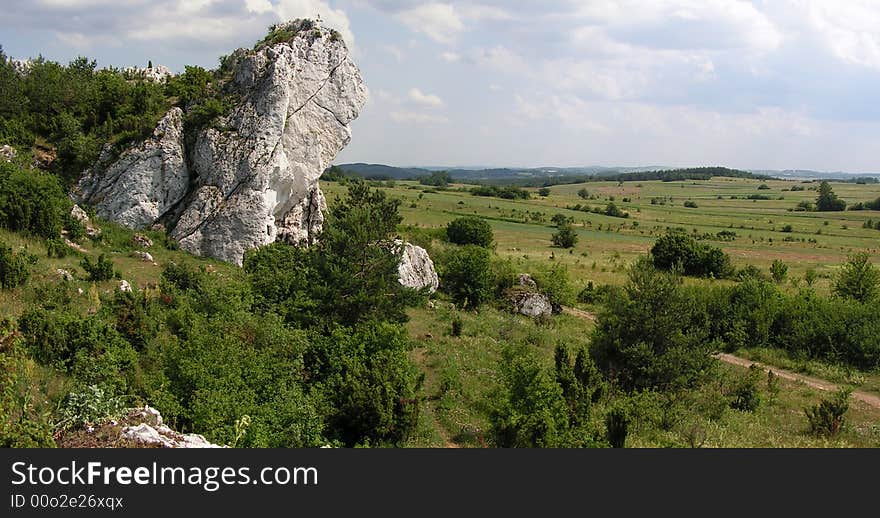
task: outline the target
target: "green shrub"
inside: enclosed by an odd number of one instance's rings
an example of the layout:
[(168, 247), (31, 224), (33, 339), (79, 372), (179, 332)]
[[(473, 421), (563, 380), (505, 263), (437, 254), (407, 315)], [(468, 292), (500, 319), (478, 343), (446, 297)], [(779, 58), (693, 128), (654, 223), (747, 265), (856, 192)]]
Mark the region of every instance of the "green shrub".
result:
[(818, 435), (833, 436), (837, 435), (843, 427), (845, 420), (845, 415), (849, 408), (849, 401), (850, 390), (842, 389), (829, 398), (824, 399), (817, 405), (805, 408), (804, 411), (808, 421), (811, 433)]
[(60, 421), (57, 427), (64, 429), (73, 429), (82, 427), (87, 424), (96, 424), (106, 419), (118, 417), (126, 407), (123, 397), (109, 395), (102, 387), (95, 385), (88, 385), (80, 392), (70, 392), (66, 397), (60, 412)]
[(456, 337), (462, 336), (461, 335), (463, 324), (463, 319), (457, 315), (453, 317), (451, 327), (451, 336)]
[(689, 200), (688, 200), (683, 203), (684, 207), (689, 208), (698, 208), (698, 206), (696, 202)]
[(521, 344), (505, 348), (502, 355), (501, 370), (504, 388), (498, 406), (490, 413), (490, 431), (493, 442), (499, 447), (510, 448), (542, 448), (567, 447), (570, 441), (568, 408), (560, 386), (547, 371), (543, 369), (532, 351)]
[(36, 257), (24, 251), (19, 251), (13, 252), (12, 248), (8, 246), (4, 243), (0, 242), (0, 285), (4, 289), (12, 289), (25, 283), (30, 275), (30, 266), (36, 263)]
[(862, 252), (850, 257), (841, 270), (834, 286), (834, 291), (837, 295), (864, 303), (876, 298), (880, 289), (880, 272), (870, 261), (870, 254)]
[(484, 247), (491, 247), (494, 238), (491, 226), (484, 219), (472, 216), (458, 218), (447, 224), (446, 230), (447, 238), (450, 242), (461, 245), (466, 245), (471, 244)]
[(579, 237), (572, 225), (569, 224), (559, 225), (557, 232), (553, 234), (551, 240), (554, 246), (562, 248), (573, 248), (576, 244)]
[(548, 297), (555, 313), (561, 313), (563, 306), (568, 305), (574, 302), (574, 296), (570, 283), (568, 271), (564, 265), (560, 264), (553, 264), (552, 266), (538, 269), (534, 272), (533, 277), (537, 285), (539, 291)]
[(682, 273), (695, 276), (721, 278), (727, 278), (733, 275), (734, 270), (728, 256), (719, 248), (698, 242), (680, 229), (671, 229), (657, 240), (651, 250), (651, 256), (655, 267), (665, 270), (680, 268)]
[(492, 297), (495, 282), (495, 278), (492, 271), (492, 260), (490, 252), (486, 249), (475, 245), (466, 245), (458, 249), (450, 251), (442, 272), (441, 281), (444, 290), (463, 308), (475, 309)]
[(46, 240), (47, 257), (51, 258), (53, 257), (60, 258), (65, 258), (71, 251), (70, 247), (60, 238), (52, 238)]
[(608, 443), (614, 448), (624, 448), (629, 429), (630, 418), (625, 410), (619, 407), (614, 407), (606, 416), (605, 422), (606, 428), (606, 435)]
[(95, 262), (94, 262), (87, 256), (83, 258), (80, 264), (87, 274), (90, 281), (97, 282), (110, 280), (117, 276), (117, 273), (114, 269), (113, 262), (102, 253), (99, 256)]
[(788, 270), (788, 266), (782, 261), (776, 258), (772, 263), (770, 268), (771, 276), (774, 282), (781, 284), (786, 278)]
[(58, 180), (55, 176), (38, 171), (24, 171), (9, 163), (1, 162), (0, 167), (0, 225), (12, 231), (27, 233), (46, 238), (53, 238), (60, 235), (70, 203), (64, 193)]
[(711, 354), (715, 345), (709, 339), (709, 330), (692, 298), (681, 287), (681, 278), (675, 275), (657, 270), (644, 258), (630, 269), (628, 282), (623, 293), (608, 300), (605, 307), (600, 313), (592, 338), (591, 355), (601, 371), (624, 390), (657, 389), (663, 390), (696, 386), (708, 376), (715, 364)]
[(753, 412), (757, 410), (761, 401), (761, 397), (759, 389), (759, 384), (763, 377), (763, 372), (759, 367), (752, 365), (747, 374), (737, 379), (729, 395), (731, 408), (747, 412)]

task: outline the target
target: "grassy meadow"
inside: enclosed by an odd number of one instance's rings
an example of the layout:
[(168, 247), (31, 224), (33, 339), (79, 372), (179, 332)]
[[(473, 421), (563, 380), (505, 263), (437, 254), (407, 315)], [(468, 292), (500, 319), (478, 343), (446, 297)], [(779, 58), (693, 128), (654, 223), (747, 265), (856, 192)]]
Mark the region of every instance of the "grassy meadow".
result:
[[(436, 191), (412, 181), (399, 181), (383, 190), (402, 199), (401, 210), (405, 224), (437, 229), (461, 215), (477, 215), (490, 222), (494, 231), (498, 255), (512, 259), (523, 267), (555, 261), (567, 265), (574, 282), (621, 283), (625, 266), (648, 251), (657, 237), (670, 228), (681, 227), (697, 235), (736, 232), (735, 240), (712, 242), (729, 254), (737, 269), (751, 263), (767, 272), (773, 260), (780, 259), (789, 265), (789, 278), (800, 279), (808, 268), (814, 268), (820, 277), (815, 287), (819, 292), (828, 292), (829, 279), (850, 254), (859, 251), (880, 252), (880, 231), (861, 227), (867, 219), (880, 220), (880, 211), (800, 212), (792, 210), (802, 201), (815, 201), (817, 183), (776, 180), (759, 180), (717, 177), (707, 181), (691, 180), (684, 181), (604, 182), (552, 186), (548, 197), (538, 197), (537, 188), (530, 188), (531, 200), (511, 200), (475, 196), (463, 191), (471, 186), (454, 185), (445, 191)], [(577, 245), (571, 250), (551, 248), (550, 238), (556, 229), (550, 218), (559, 213), (571, 218), (579, 237)], [(865, 185), (833, 183), (835, 193), (849, 203), (872, 201), (880, 196), (880, 184)], [(577, 204), (604, 208), (610, 201), (631, 215), (628, 219), (566, 209)], [(322, 182), (322, 187), (330, 202), (346, 188), (335, 182)], [(583, 200), (577, 193), (587, 188), (592, 199)], [(753, 194), (768, 196), (769, 200), (744, 199)], [(697, 208), (684, 207), (684, 201), (695, 201)], [(790, 191), (793, 186), (805, 187), (803, 191)], [(791, 232), (782, 232), (786, 225), (791, 225)], [(758, 189), (764, 183), (770, 189)]]
[[(460, 215), (476, 215), (488, 221), (493, 228), (497, 254), (514, 262), (524, 272), (554, 264), (565, 264), (574, 289), (578, 290), (588, 282), (624, 284), (627, 266), (646, 252), (667, 228), (681, 227), (698, 237), (726, 231), (737, 234), (733, 240), (708, 239), (730, 255), (736, 269), (752, 264), (768, 275), (770, 264), (779, 258), (789, 266), (785, 290), (794, 292), (812, 267), (818, 275), (814, 290), (829, 295), (834, 275), (850, 254), (866, 250), (875, 255), (880, 249), (880, 230), (862, 228), (865, 221), (880, 219), (878, 211), (810, 212), (792, 210), (802, 201), (815, 201), (817, 184), (794, 181), (715, 178), (705, 181), (598, 182), (552, 186), (548, 197), (539, 197), (537, 188), (529, 188), (531, 200), (513, 200), (473, 196), (464, 184), (437, 191), (413, 181), (377, 182), (389, 195), (400, 198), (404, 225), (438, 230)], [(484, 447), (491, 409), (501, 384), (497, 366), (505, 343), (517, 341), (532, 345), (550, 369), (557, 343), (575, 346), (587, 342), (594, 322), (563, 313), (542, 324), (492, 306), (477, 313), (459, 312), (442, 301), (433, 309), (412, 309), (408, 328), (415, 344), (411, 356), (425, 375), (423, 412), (418, 435), (410, 441), (412, 446), (443, 447)], [(655, 417), (637, 418), (626, 445), (644, 447), (880, 447), (880, 410), (858, 401), (851, 402), (846, 430), (833, 439), (809, 435), (803, 409), (829, 395), (797, 381), (779, 380), (779, 391), (761, 384), (762, 403), (757, 411), (713, 410), (728, 380), (745, 375), (747, 368), (719, 364), (718, 381), (693, 395), (691, 402), (642, 402), (649, 407), (660, 407), (667, 418), (657, 422)], [(824, 379), (869, 393), (880, 394), (880, 372), (863, 372), (821, 362), (788, 357), (782, 350), (737, 350), (742, 357)], [(550, 219), (560, 212), (572, 220), (580, 240), (571, 251), (550, 246), (556, 227)], [(834, 192), (849, 203), (872, 201), (880, 195), (880, 185), (833, 184)], [(568, 209), (576, 204), (604, 208), (611, 201), (630, 215), (627, 219)], [(330, 204), (346, 187), (333, 181), (321, 183)], [(458, 338), (449, 334), (454, 316), (463, 319), (463, 333)], [(688, 283), (729, 283), (734, 281), (687, 278)], [(590, 199), (582, 199), (577, 192), (586, 187)], [(443, 243), (436, 239), (427, 244), (443, 248)], [(747, 199), (756, 193), (771, 199)], [(685, 201), (696, 202), (697, 208), (683, 206)], [(598, 416), (593, 426), (603, 427)], [(592, 414), (604, 415), (601, 408)]]

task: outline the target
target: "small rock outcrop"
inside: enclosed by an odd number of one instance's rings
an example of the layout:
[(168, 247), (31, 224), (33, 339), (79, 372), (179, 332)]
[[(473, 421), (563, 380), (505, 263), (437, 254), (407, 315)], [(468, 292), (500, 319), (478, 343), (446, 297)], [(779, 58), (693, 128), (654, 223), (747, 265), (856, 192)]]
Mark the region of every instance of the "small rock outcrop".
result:
[(419, 290), (427, 288), (430, 293), (434, 293), (439, 286), (439, 279), (434, 266), (433, 262), (425, 249), (410, 243), (404, 243), (398, 240), (396, 244), (403, 246), (403, 252), (401, 257), (401, 261), (398, 267), (399, 280), (401, 284), (407, 287)]
[(140, 424), (124, 427), (121, 431), (121, 437), (145, 446), (155, 446), (169, 448), (218, 448), (225, 447), (208, 442), (201, 434), (182, 434), (174, 431), (163, 423), (161, 414), (156, 409), (146, 406), (139, 409), (135, 409), (129, 414), (129, 418), (135, 417), (144, 420)]
[(145, 235), (137, 233), (132, 236), (132, 244), (139, 247), (144, 248), (149, 248), (153, 246), (153, 242), (150, 238)]
[(101, 235), (101, 229), (93, 225), (89, 217), (82, 208), (75, 204), (72, 208), (70, 214), (73, 219), (80, 222), (85, 229), (86, 235), (90, 237), (97, 237)]
[(546, 295), (536, 292), (529, 292), (525, 291), (514, 294), (511, 299), (514, 311), (523, 315), (531, 317), (548, 317), (552, 315), (553, 309), (550, 299)]
[(5, 144), (0, 147), (0, 159), (6, 162), (11, 162), (17, 155), (15, 148)]
[(528, 289), (537, 290), (537, 285), (536, 281), (532, 278), (530, 274), (526, 273), (522, 273), (518, 275), (517, 282), (518, 285)]
[(293, 243), (312, 242), (321, 228), (326, 204), (317, 179), (351, 138), (350, 124), (358, 115), (367, 98), (367, 89), (345, 45), (336, 32), (320, 27), (310, 20), (297, 20), (275, 27), (272, 39), (251, 50), (238, 49), (226, 62), (231, 76), (222, 88), (229, 99), (237, 99), (230, 111), (199, 130), (184, 131), (185, 112), (180, 108), (172, 108), (159, 123), (151, 138), (116, 157), (108, 147), (74, 190), (74, 197), (95, 207), (98, 215), (137, 230), (163, 224), (182, 249), (195, 254), (212, 257), (240, 265), (245, 251), (279, 240)]
[(167, 79), (173, 75), (170, 69), (163, 65), (158, 65), (143, 68), (139, 67), (127, 67), (122, 71), (128, 76), (141, 78), (158, 83), (163, 83), (167, 81)]

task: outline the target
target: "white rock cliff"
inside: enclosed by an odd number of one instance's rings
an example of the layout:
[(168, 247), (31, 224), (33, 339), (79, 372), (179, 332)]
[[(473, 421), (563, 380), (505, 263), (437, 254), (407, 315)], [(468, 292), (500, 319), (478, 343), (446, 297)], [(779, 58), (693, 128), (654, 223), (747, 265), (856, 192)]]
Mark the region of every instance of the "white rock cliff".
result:
[(313, 241), (322, 224), (326, 204), (317, 179), (351, 138), (350, 123), (357, 117), (367, 98), (367, 89), (342, 40), (332, 31), (310, 27), (310, 22), (298, 21), (285, 23), (280, 29), (299, 33), (291, 40), (233, 53), (232, 76), (226, 88), (240, 99), (229, 113), (188, 139), (184, 127), (184, 111), (173, 107), (162, 119), (150, 139), (112, 159), (109, 151), (89, 170), (73, 194), (77, 199), (93, 206), (98, 215), (136, 229), (162, 223), (185, 251), (240, 264), (246, 250), (280, 240), (296, 243)]

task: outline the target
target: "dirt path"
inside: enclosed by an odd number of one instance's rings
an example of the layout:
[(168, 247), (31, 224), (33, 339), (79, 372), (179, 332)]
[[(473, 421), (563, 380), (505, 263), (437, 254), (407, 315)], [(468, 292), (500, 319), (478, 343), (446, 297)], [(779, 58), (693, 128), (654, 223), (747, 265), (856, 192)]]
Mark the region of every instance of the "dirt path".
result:
[(572, 307), (564, 306), (563, 309), (563, 313), (570, 314), (577, 317), (587, 320), (592, 321), (596, 321), (597, 318), (595, 314)]
[[(724, 362), (730, 364), (749, 368), (752, 365), (756, 365), (765, 372), (772, 370), (774, 374), (784, 379), (801, 382), (810, 387), (824, 391), (836, 391), (841, 387), (831, 382), (820, 379), (796, 373), (775, 367), (766, 365), (726, 353), (720, 353), (714, 356)], [(880, 396), (859, 391), (853, 391), (850, 396), (856, 400), (863, 402), (874, 408), (880, 409)]]
[[(714, 356), (724, 362), (730, 364), (748, 368), (753, 364), (758, 366), (766, 372), (772, 370), (774, 374), (784, 379), (801, 382), (810, 387), (824, 391), (835, 391), (840, 388), (838, 385), (824, 380), (792, 372), (772, 366), (768, 366), (763, 364), (726, 353), (719, 353)], [(860, 391), (854, 391), (850, 394), (852, 398), (865, 403), (873, 408), (880, 409), (880, 396)], [(563, 312), (591, 321), (596, 321), (596, 315), (592, 313), (575, 308), (568, 307), (564, 307)]]
[[(439, 434), (444, 444), (444, 448), (461, 448), (458, 444), (453, 441), (449, 433), (439, 420), (436, 413), (436, 402), (429, 397), (426, 403), (427, 408), (430, 413), (430, 417), (435, 429)], [(429, 380), (428, 377), (432, 377), (434, 374), (433, 370), (427, 368), (427, 350), (423, 347), (419, 347), (414, 350), (415, 355), (415, 359), (426, 376), (426, 386), (433, 383), (433, 378)]]

